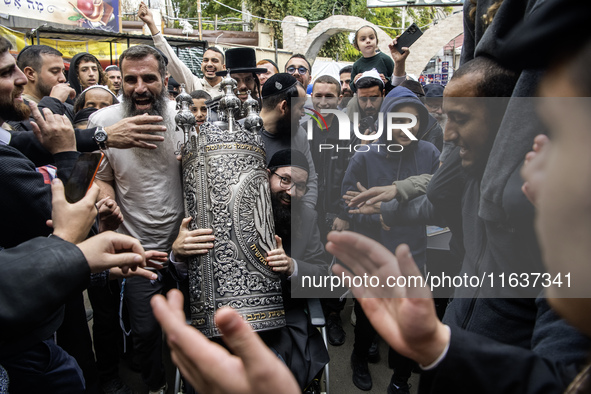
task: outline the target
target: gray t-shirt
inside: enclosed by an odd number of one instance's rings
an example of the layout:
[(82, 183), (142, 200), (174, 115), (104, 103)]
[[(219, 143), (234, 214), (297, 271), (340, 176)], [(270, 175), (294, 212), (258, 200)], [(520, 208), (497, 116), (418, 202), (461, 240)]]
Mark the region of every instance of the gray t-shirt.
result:
[[(176, 152), (184, 138), (181, 132), (176, 131), (174, 125), (175, 103), (171, 101), (168, 105), (168, 133), (174, 133), (170, 144), (161, 144), (157, 150), (147, 150), (139, 148), (127, 149), (108, 148), (104, 151), (105, 157), (97, 174), (97, 179), (107, 182), (112, 182), (116, 194), (115, 198), (125, 219), (117, 231), (139, 239), (144, 248), (162, 251), (169, 251), (178, 234), (179, 228), (184, 215), (184, 203), (180, 163), (176, 157)], [(101, 126), (106, 127), (114, 124), (123, 118), (122, 106), (118, 104), (100, 110), (93, 114), (89, 121), (89, 127)]]

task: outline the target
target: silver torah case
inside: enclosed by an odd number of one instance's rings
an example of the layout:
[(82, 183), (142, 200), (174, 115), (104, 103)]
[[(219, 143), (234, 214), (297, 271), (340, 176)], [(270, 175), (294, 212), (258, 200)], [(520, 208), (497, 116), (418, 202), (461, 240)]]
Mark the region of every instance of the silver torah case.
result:
[[(262, 126), (262, 120), (258, 115), (258, 102), (250, 97), (243, 105), (233, 92), (237, 82), (229, 77), (229, 72), (221, 83), (224, 94), (217, 103), (218, 121), (204, 123), (197, 134), (195, 119), (189, 109), (193, 99), (182, 88), (177, 100), (176, 126), (185, 134), (185, 143), (181, 150), (182, 160), (182, 173), (186, 215), (193, 217), (189, 229), (212, 228), (215, 237), (214, 246), (207, 254), (189, 259), (188, 268), (191, 324), (208, 337), (218, 337), (220, 333), (214, 323), (214, 312), (223, 306), (232, 306), (256, 332), (285, 326), (285, 315), (279, 274), (272, 272), (265, 259), (266, 252), (276, 248), (274, 224), (263, 141), (259, 132)], [(235, 121), (235, 114), (242, 109), (247, 115), (242, 126)]]

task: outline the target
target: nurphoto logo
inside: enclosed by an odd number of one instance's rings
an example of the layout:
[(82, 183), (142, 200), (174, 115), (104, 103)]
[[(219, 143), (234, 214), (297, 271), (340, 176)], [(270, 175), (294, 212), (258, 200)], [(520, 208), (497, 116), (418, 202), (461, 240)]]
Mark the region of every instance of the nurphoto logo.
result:
[[(313, 121), (317, 124), (319, 129), (327, 131), (328, 127), (325, 119), (322, 115), (333, 114), (338, 121), (339, 140), (351, 140), (351, 127), (353, 130), (354, 136), (366, 143), (346, 146), (337, 146), (333, 144), (319, 144), (319, 152), (330, 150), (343, 151), (368, 152), (370, 149), (369, 143), (378, 147), (378, 151), (385, 148), (388, 152), (400, 152), (404, 149), (402, 145), (395, 143), (388, 144), (379, 142), (389, 142), (393, 140), (393, 130), (401, 130), (403, 134), (412, 141), (417, 141), (416, 137), (409, 129), (413, 127), (417, 124), (417, 119), (415, 115), (403, 112), (395, 112), (387, 113), (385, 117), (382, 112), (378, 113), (377, 129), (371, 134), (364, 134), (365, 130), (359, 130), (359, 114), (354, 111), (352, 125), (348, 115), (340, 110), (332, 109), (321, 109), (320, 112), (306, 106), (306, 109), (310, 111), (310, 118), (307, 123), (307, 132), (308, 140), (312, 140), (313, 136)], [(402, 118), (410, 121), (407, 123), (399, 123)], [(380, 138), (385, 131), (385, 140)], [(384, 127), (384, 119), (386, 119), (386, 127)]]

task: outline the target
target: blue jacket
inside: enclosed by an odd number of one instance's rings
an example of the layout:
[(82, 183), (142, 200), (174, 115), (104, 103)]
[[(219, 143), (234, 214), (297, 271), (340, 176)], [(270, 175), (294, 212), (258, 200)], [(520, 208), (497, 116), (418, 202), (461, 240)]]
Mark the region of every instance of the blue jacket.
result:
[[(406, 179), (411, 176), (428, 173), (433, 174), (439, 166), (439, 152), (433, 144), (425, 141), (417, 141), (406, 147), (402, 152), (396, 153), (388, 152), (386, 147), (396, 142), (387, 140), (387, 134), (385, 129), (377, 142), (368, 146), (368, 152), (357, 151), (350, 162), (343, 181), (342, 189), (343, 195), (349, 190), (357, 190), (357, 182), (368, 188), (379, 186), (391, 185), (394, 181)], [(350, 215), (351, 229), (367, 236), (380, 242), (393, 252), (400, 243), (408, 243), (417, 264), (421, 267), (425, 262), (426, 239), (425, 226), (420, 225), (408, 226), (394, 226), (388, 231), (383, 230), (380, 223), (379, 215)], [(420, 125), (418, 135), (425, 130), (428, 124), (428, 112), (416, 96), (406, 88), (396, 88), (390, 94), (397, 91), (398, 97), (386, 98), (382, 105), (381, 111), (384, 117), (384, 125), (386, 125), (386, 117), (388, 112), (395, 112), (398, 107), (409, 104), (417, 106), (419, 110)]]

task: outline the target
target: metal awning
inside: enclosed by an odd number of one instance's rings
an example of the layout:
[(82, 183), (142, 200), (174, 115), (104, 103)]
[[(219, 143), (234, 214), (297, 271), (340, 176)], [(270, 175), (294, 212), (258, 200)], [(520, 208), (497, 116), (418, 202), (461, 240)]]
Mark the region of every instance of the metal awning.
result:
[[(48, 26), (41, 26), (26, 33), (26, 37), (37, 40), (42, 38), (81, 41), (96, 40), (94, 41), (104, 42), (151, 45), (153, 42), (151, 35), (144, 35), (124, 33), (115, 33), (106, 31), (89, 29), (75, 28), (69, 28), (67, 29)], [(200, 46), (207, 47), (207, 41), (203, 41), (191, 38), (173, 37), (167, 36), (167, 40), (171, 46)]]
[[(76, 28), (58, 28), (50, 26), (41, 26), (37, 28), (30, 30), (25, 33), (26, 40), (30, 40), (30, 44), (40, 44), (39, 40), (42, 38), (60, 40), (81, 41), (85, 42), (91, 40), (102, 42), (127, 44), (128, 46), (141, 44), (153, 46), (153, 40), (151, 35), (147, 35), (124, 33), (117, 33), (99, 30)], [(177, 48), (192, 47), (201, 47), (202, 53), (208, 45), (206, 41), (190, 38), (174, 37), (166, 36), (167, 41), (173, 48)], [(111, 62), (113, 65), (112, 50), (111, 46)]]

